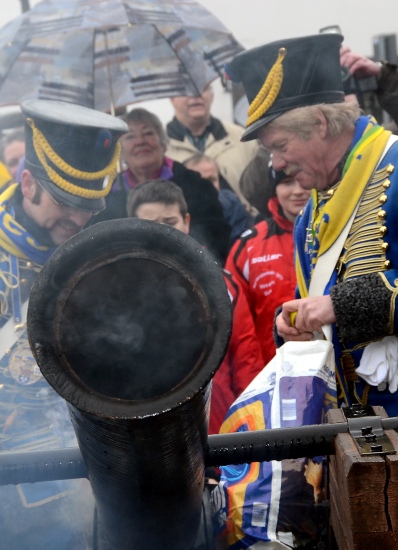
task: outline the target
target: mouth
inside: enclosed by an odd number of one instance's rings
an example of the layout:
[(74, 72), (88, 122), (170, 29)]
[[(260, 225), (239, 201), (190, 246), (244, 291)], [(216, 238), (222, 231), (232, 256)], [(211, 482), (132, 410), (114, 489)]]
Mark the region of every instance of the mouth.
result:
[(306, 204), (308, 201), (308, 199), (302, 199), (298, 200), (295, 200), (294, 199), (293, 204), (297, 206), (301, 206), (306, 205)]
[(203, 108), (203, 103), (201, 102), (194, 102), (196, 103), (191, 103), (189, 106), (189, 108)]

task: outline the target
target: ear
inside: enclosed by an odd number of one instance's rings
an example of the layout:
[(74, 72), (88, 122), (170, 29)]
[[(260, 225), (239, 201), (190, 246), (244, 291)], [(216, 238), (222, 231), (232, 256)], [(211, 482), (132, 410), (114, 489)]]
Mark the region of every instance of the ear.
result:
[(21, 189), (23, 197), (30, 201), (35, 195), (38, 185), (35, 180), (33, 176), (29, 170), (25, 169), (21, 175)]
[(190, 228), (191, 217), (189, 213), (188, 213), (185, 215), (184, 222), (187, 228), (187, 234), (189, 234)]
[(328, 133), (328, 128), (327, 121), (323, 113), (319, 110), (317, 111), (318, 123), (318, 127), (317, 125), (318, 132), (321, 138), (324, 139), (327, 137)]

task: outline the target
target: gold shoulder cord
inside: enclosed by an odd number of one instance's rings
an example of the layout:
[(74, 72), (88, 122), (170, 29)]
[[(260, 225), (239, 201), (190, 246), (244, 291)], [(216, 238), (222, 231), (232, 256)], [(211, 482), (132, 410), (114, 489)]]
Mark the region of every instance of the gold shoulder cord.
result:
[(286, 48), (280, 48), (279, 50), (278, 57), (267, 76), (265, 82), (255, 98), (250, 105), (248, 111), (248, 119), (245, 126), (249, 126), (263, 116), (268, 109), (272, 106), (276, 99), (281, 87), (283, 79), (283, 68), (282, 63), (287, 53)]
[[(70, 194), (84, 198), (91, 199), (96, 199), (105, 197), (109, 192), (116, 174), (118, 161), (120, 154), (120, 144), (118, 141), (113, 157), (108, 165), (103, 170), (95, 172), (87, 172), (81, 171), (67, 164), (52, 148), (40, 130), (35, 125), (33, 119), (29, 118), (26, 120), (32, 129), (33, 135), (33, 145), (36, 153), (51, 180), (59, 187)], [(47, 158), (58, 168), (68, 175), (75, 178), (88, 181), (104, 178), (104, 188), (100, 190), (95, 190), (82, 188), (69, 182), (52, 169), (47, 162)]]

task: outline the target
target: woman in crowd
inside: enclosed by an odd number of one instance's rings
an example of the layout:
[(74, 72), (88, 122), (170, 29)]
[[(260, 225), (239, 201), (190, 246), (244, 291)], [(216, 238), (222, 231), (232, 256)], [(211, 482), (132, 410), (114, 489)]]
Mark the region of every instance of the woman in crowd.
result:
[(232, 248), (226, 262), (226, 269), (231, 272), (245, 293), (254, 319), (256, 330), (262, 349), (264, 364), (268, 363), (275, 354), (275, 346), (273, 338), (273, 327), (275, 310), (284, 302), (294, 298), (296, 282), (294, 265), (293, 238), (293, 225), (298, 214), (305, 207), (311, 192), (303, 189), (293, 177), (286, 176), (283, 172), (275, 172), (270, 168), (270, 181), (273, 186), (273, 196), (269, 199), (268, 206), (271, 216), (256, 224), (253, 229), (245, 232)]
[(181, 188), (188, 206), (191, 217), (191, 235), (214, 254), (223, 264), (230, 248), (230, 228), (224, 217), (222, 205), (219, 201), (217, 191), (209, 181), (204, 179), (196, 172), (190, 170), (181, 164), (165, 156), (167, 138), (161, 122), (156, 115), (142, 108), (135, 108), (122, 118), (128, 125), (129, 131), (121, 137), (120, 141), (122, 149), (121, 156), (125, 169), (115, 183), (111, 193), (107, 196), (107, 209), (96, 218), (96, 222), (111, 219), (119, 218), (127, 216), (126, 208), (128, 192), (142, 182), (159, 178), (167, 180), (171, 180)]

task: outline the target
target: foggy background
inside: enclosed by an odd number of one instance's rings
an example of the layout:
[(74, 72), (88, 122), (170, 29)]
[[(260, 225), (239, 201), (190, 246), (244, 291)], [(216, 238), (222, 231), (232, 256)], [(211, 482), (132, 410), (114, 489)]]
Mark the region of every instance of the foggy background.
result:
[[(219, 18), (246, 50), (276, 40), (318, 33), (321, 28), (332, 25), (339, 25), (345, 38), (344, 43), (353, 50), (368, 56), (373, 56), (373, 38), (380, 35), (398, 33), (398, 0), (385, 0), (376, 3), (372, 0), (232, 0), (199, 0), (201, 4)], [(231, 94), (224, 90), (220, 82), (214, 82), (215, 98), (211, 113), (217, 117), (226, 120), (233, 120), (233, 114)], [(21, 0), (0, 0), (0, 27), (21, 13)], [(172, 118), (173, 111), (168, 98), (139, 104), (159, 115), (164, 124)], [(30, 0), (31, 7), (37, 4), (39, 0)]]

